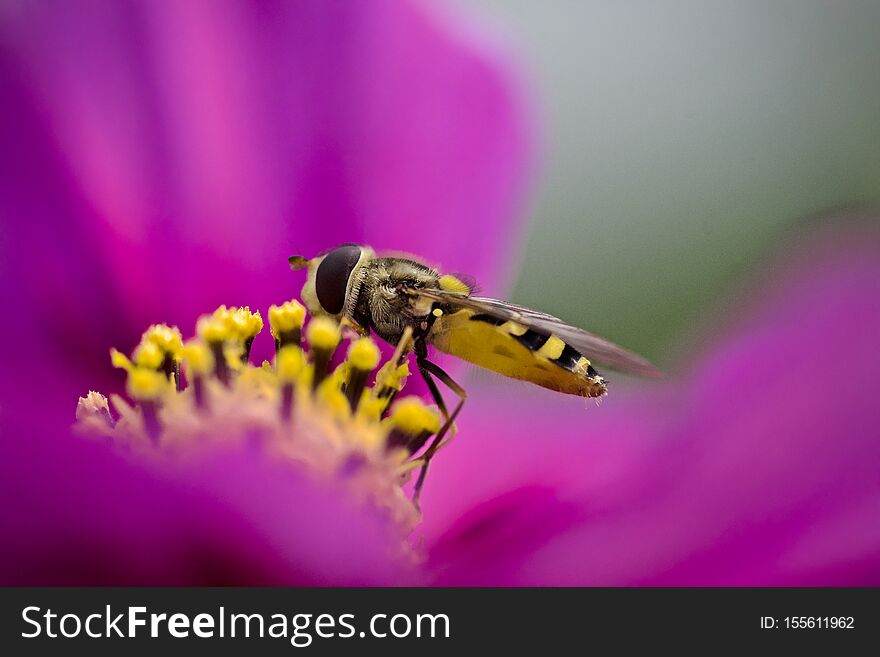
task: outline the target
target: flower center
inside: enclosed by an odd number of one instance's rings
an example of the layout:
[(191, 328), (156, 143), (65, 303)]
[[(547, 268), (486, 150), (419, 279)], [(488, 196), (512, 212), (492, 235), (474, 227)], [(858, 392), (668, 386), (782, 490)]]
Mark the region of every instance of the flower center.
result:
[(392, 358), (380, 367), (380, 350), (370, 338), (351, 336), (345, 361), (333, 369), (333, 356), (349, 332), (328, 317), (313, 317), (303, 331), (307, 312), (296, 300), (269, 308), (269, 322), (276, 349), (274, 364), (264, 360), (258, 367), (249, 362), (251, 346), (264, 325), (259, 312), (223, 306), (198, 320), (195, 337), (185, 342), (176, 326), (151, 325), (129, 357), (111, 349), (111, 363), (126, 372), (128, 401), (119, 395), (104, 396), (94, 391), (79, 400), (76, 413), (78, 429), (85, 434), (103, 436), (134, 451), (178, 457), (215, 442), (259, 441), (274, 455), (321, 478), (343, 484), (359, 502), (380, 509), (407, 535), (419, 521), (419, 511), (402, 489), (414, 468), (423, 464), (416, 454), (441, 427), (440, 413), (413, 395), (397, 399), (409, 374), (407, 359), (411, 335), (405, 335)]

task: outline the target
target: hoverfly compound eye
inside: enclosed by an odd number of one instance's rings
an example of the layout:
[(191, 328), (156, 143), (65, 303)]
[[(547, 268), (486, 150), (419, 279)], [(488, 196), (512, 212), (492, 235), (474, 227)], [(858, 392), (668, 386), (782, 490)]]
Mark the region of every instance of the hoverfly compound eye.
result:
[(348, 283), (352, 272), (361, 258), (361, 247), (354, 245), (344, 245), (332, 250), (326, 254), (317, 269), (315, 276), (315, 291), (319, 302), (324, 311), (332, 315), (338, 315), (344, 308)]

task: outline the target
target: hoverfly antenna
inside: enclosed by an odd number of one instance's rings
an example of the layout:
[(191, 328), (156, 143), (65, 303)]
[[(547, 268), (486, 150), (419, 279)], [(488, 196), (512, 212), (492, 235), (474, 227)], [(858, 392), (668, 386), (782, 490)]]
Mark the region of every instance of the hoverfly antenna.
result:
[(309, 267), (310, 263), (310, 260), (300, 255), (296, 255), (288, 257), (288, 262), (292, 270), (297, 271)]

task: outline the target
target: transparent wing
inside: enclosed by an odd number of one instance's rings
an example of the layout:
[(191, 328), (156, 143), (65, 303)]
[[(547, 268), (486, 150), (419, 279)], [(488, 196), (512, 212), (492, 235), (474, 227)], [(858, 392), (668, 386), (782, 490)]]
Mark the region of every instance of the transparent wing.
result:
[(418, 289), (410, 291), (416, 295), (456, 307), (466, 308), (480, 314), (485, 314), (500, 320), (516, 322), (539, 333), (556, 336), (585, 356), (616, 370), (651, 377), (663, 376), (661, 372), (645, 359), (603, 338), (568, 324), (554, 316), (496, 299), (480, 297), (470, 297), (435, 289)]

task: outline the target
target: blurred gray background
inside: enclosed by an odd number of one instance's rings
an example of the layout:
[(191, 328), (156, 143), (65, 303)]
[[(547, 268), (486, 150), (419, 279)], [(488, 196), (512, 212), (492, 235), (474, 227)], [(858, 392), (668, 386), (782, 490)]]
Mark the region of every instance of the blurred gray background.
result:
[(558, 315), (641, 351), (666, 367), (696, 326), (722, 309), (725, 297), (763, 259), (785, 251), (786, 243), (817, 217), (849, 212), (871, 212), (880, 207), (880, 0), (832, 2), (828, 0), (693, 2), (606, 2), (563, 0), (466, 0), (519, 52), (537, 95), (544, 136), (542, 174), (532, 203), (525, 252), (510, 298)]

